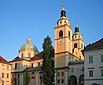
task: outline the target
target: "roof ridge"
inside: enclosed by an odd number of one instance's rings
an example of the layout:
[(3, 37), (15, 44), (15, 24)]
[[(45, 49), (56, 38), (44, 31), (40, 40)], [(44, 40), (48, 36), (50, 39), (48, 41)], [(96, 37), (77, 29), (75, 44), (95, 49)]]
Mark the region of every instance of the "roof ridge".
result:
[(3, 63), (10, 63), (8, 61), (1, 56), (0, 57), (0, 62)]
[(93, 43), (86, 46), (84, 50), (90, 50), (99, 49), (103, 48), (103, 38), (101, 38), (101, 39)]

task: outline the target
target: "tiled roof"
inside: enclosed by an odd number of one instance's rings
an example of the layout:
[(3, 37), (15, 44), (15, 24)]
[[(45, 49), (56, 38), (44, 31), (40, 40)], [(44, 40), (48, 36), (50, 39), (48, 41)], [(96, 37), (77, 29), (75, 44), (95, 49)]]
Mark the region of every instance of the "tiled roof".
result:
[[(44, 59), (43, 58), (43, 51), (37, 54), (32, 58), (31, 57), (31, 61), (38, 60)], [(53, 53), (54, 54), (54, 48), (52, 51), (52, 55)], [(54, 56), (54, 55), (53, 55), (53, 56)]]
[(17, 56), (16, 58), (15, 58), (11, 61), (10, 62), (20, 61), (24, 60), (29, 61), (29, 60), (24, 59)]
[(99, 40), (94, 43), (90, 44), (85, 47), (84, 51), (94, 50), (103, 49), (103, 38)]
[(32, 59), (31, 57), (31, 61), (37, 60), (41, 60), (43, 55), (43, 52), (38, 53), (40, 54), (36, 54)]
[(18, 56), (11, 61), (9, 62), (21, 61), (25, 60), (28, 61), (41, 60), (42, 58), (43, 52), (41, 52), (37, 54), (29, 60), (22, 58), (18, 57)]
[(0, 57), (0, 63), (3, 63), (8, 64), (10, 63), (1, 56)]

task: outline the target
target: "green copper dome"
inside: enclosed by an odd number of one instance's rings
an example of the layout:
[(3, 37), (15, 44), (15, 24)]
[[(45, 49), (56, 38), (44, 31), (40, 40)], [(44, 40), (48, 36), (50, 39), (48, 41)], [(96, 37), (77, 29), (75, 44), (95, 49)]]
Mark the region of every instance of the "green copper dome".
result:
[(23, 45), (20, 49), (20, 51), (23, 50), (33, 50), (38, 53), (39, 52), (37, 48), (32, 42), (33, 41), (29, 38), (27, 38), (26, 42), (27, 43)]

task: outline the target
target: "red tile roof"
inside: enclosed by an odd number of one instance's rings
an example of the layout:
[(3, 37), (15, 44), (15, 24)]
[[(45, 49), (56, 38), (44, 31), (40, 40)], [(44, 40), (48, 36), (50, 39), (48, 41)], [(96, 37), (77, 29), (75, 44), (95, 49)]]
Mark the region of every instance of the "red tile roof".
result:
[(103, 38), (99, 40), (94, 43), (90, 44), (85, 47), (84, 51), (95, 50), (99, 49), (103, 49)]
[(8, 64), (10, 63), (1, 56), (0, 57), (0, 63), (3, 63)]
[(21, 61), (26, 60), (24, 61), (29, 61), (29, 60), (21, 58), (17, 56), (16, 58), (15, 58), (11, 61), (9, 62)]
[(26, 61), (30, 61), (41, 60), (42, 58), (42, 52), (41, 52), (37, 54), (29, 60), (22, 58), (18, 57), (18, 56), (11, 61), (9, 62), (21, 61), (25, 60)]
[(36, 54), (32, 59), (31, 57), (31, 61), (38, 60), (44, 59), (42, 58), (43, 52), (38, 53), (40, 54)]

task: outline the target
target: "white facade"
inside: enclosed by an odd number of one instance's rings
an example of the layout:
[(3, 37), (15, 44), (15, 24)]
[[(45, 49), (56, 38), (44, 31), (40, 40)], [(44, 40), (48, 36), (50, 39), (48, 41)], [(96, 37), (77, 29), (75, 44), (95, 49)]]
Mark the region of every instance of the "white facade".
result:
[(103, 54), (103, 49), (99, 49), (101, 50), (97, 50), (85, 51), (84, 55), (85, 55), (84, 70), (85, 75), (84, 76), (85, 84), (83, 85), (92, 85), (94, 83), (101, 85), (103, 85), (103, 59), (102, 61), (103, 58), (101, 57)]
[(69, 73), (68, 78), (69, 76), (69, 83), (68, 81), (69, 85), (84, 85), (84, 61), (73, 61), (75, 62), (70, 62), (69, 65)]

